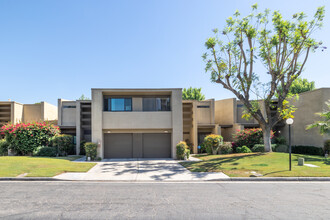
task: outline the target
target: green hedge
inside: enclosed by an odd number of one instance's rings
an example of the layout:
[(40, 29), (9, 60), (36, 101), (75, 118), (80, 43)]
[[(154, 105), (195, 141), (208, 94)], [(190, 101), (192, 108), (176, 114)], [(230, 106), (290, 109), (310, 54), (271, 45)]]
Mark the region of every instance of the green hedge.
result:
[(64, 134), (60, 135), (58, 135), (52, 138), (51, 142), (52, 146), (56, 148), (58, 152), (59, 155), (66, 156), (69, 154), (74, 154), (73, 136)]
[(40, 146), (34, 150), (33, 155), (36, 156), (55, 157), (56, 157), (57, 153), (57, 151), (54, 147)]
[[(253, 146), (251, 150), (254, 152), (265, 152), (264, 148), (265, 150), (264, 144), (257, 144)], [(275, 152), (276, 144), (271, 144), (272, 151)]]
[(296, 146), (292, 146), (292, 153), (300, 154), (313, 155), (318, 155), (323, 156), (324, 154), (324, 152), (322, 148), (314, 147), (316, 146), (308, 146), (298, 145)]
[(281, 152), (288, 153), (288, 146), (286, 145), (277, 145), (275, 149), (275, 152)]
[(84, 146), (84, 147), (86, 154), (86, 160), (89, 156), (91, 159), (92, 160), (96, 160), (97, 152), (97, 144), (95, 143), (90, 142), (86, 142)]
[(232, 143), (230, 142), (223, 142), (220, 147), (220, 154), (229, 154), (233, 152)]
[(330, 140), (326, 140), (324, 144), (324, 151), (326, 154), (326, 151), (329, 155), (330, 153)]
[(237, 147), (236, 150), (237, 153), (252, 153), (252, 151), (250, 150), (251, 149), (246, 146), (241, 146), (243, 147)]
[(0, 139), (0, 156), (7, 156), (8, 154), (8, 150), (9, 146), (8, 142), (4, 139)]

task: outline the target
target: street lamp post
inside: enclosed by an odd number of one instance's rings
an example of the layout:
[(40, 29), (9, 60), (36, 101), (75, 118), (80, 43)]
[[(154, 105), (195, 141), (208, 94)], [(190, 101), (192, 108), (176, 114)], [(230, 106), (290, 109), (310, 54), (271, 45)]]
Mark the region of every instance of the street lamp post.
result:
[(287, 123), (289, 127), (289, 169), (291, 172), (291, 166), (292, 168), (291, 161), (291, 125), (293, 124), (293, 120), (292, 118), (288, 118), (286, 121), (286, 125)]

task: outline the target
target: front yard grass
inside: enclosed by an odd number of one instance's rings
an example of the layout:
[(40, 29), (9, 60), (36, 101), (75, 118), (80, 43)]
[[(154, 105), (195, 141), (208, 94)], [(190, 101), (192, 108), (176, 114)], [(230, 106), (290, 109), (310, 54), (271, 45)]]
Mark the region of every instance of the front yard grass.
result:
[(91, 163), (71, 162), (81, 156), (59, 157), (50, 158), (48, 157), (39, 157), (17, 156), (2, 156), (0, 159), (0, 177), (15, 177), (21, 174), (27, 173), (26, 177), (52, 177), (56, 175), (60, 174), (64, 172), (86, 172), (95, 165), (95, 163)]
[[(289, 154), (285, 153), (274, 153), (259, 153), (239, 154), (217, 155), (196, 155), (195, 157), (200, 159), (203, 161), (195, 162), (183, 162), (180, 164), (193, 172), (222, 172), (231, 177), (248, 177), (253, 175), (253, 171), (266, 177), (330, 177), (330, 158), (325, 159), (324, 157), (307, 155), (292, 154), (292, 171), (289, 171)], [(298, 157), (302, 157), (305, 158), (305, 163), (316, 165), (317, 167), (298, 166)]]

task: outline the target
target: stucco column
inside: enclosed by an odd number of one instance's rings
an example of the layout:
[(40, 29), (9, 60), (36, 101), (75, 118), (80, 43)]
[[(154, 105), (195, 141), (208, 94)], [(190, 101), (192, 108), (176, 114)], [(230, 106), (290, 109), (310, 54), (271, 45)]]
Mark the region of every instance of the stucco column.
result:
[(183, 90), (179, 89), (177, 90), (173, 90), (172, 93), (171, 101), (172, 115), (172, 158), (176, 158), (176, 144), (183, 140), (183, 122), (182, 103), (182, 91)]
[(76, 155), (79, 155), (80, 153), (81, 134), (81, 103), (80, 101), (76, 101)]
[(104, 158), (103, 141), (103, 134), (102, 130), (103, 124), (102, 120), (103, 110), (102, 112), (103, 104), (102, 90), (92, 89), (92, 102), (91, 117), (92, 137), (92, 142), (96, 143), (98, 144), (97, 155), (99, 157)]
[(192, 124), (192, 128), (191, 137), (193, 145), (193, 152), (191, 153), (197, 154), (198, 152), (198, 132), (197, 113), (197, 104), (195, 101), (191, 103), (193, 104), (192, 111), (192, 117), (193, 119)]
[(60, 99), (58, 99), (58, 125), (61, 126), (62, 124), (62, 100)]

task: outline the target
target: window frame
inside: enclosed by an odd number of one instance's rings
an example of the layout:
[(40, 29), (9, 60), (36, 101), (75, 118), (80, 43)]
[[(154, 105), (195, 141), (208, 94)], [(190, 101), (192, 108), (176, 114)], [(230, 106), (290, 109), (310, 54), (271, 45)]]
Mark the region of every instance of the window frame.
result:
[[(107, 106), (104, 105), (106, 104), (104, 103), (103, 104), (103, 111), (106, 112), (132, 112), (133, 110), (133, 104), (132, 97), (108, 97), (110, 98), (105, 98), (104, 97), (103, 102), (105, 102), (106, 99), (107, 101)], [(124, 99), (124, 110), (112, 110), (112, 102), (111, 104), (112, 99)], [(130, 108), (131, 106), (130, 110), (126, 110), (125, 108), (127, 103), (126, 104), (126, 100), (130, 100)], [(106, 107), (107, 107), (108, 108), (104, 108)]]

